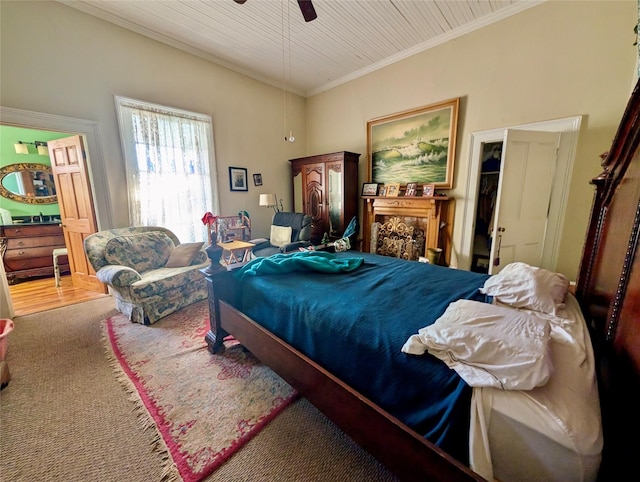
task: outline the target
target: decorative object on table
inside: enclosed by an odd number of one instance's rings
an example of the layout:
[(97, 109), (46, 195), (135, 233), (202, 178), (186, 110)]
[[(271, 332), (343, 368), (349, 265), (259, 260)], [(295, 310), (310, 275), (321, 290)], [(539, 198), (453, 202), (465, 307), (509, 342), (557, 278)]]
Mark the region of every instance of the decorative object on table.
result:
[(188, 305), (207, 298), (207, 285), (201, 270), (208, 266), (207, 255), (201, 248), (204, 243), (181, 243), (173, 232), (164, 227), (142, 227), (120, 228), (101, 231), (88, 236), (84, 242), (84, 250), (98, 280), (110, 286), (116, 305), (116, 309), (127, 316), (130, 321), (148, 325)]
[(229, 171), (230, 191), (248, 191), (247, 172), (246, 168), (233, 167), (229, 167)]
[(343, 252), (348, 250), (352, 247), (348, 238), (340, 238), (334, 242), (334, 247), (336, 252)]
[(404, 196), (416, 196), (417, 192), (417, 183), (415, 182), (410, 182), (409, 184), (408, 182), (405, 191)]
[(103, 326), (107, 346), (114, 369), (126, 390), (134, 397), (141, 423), (158, 431), (157, 449), (168, 452), (169, 457), (165, 458), (167, 480), (202, 481), (219, 467), (296, 398), (293, 389), (240, 345), (231, 341), (225, 342), (226, 350), (220, 355), (211, 355), (206, 350), (205, 335), (209, 329), (208, 304), (204, 301), (190, 306), (165, 318), (157, 326), (161, 329), (151, 329), (129, 322), (125, 316), (118, 314), (106, 320)]
[(256, 245), (252, 251), (253, 257), (261, 257), (270, 256), (274, 254), (283, 253), (294, 251), (311, 246), (310, 238), (311, 232), (312, 217), (303, 213), (277, 212), (273, 217), (269, 239), (265, 238), (252, 239), (251, 242)]
[(456, 98), (447, 101), (374, 119), (367, 122), (367, 135), (369, 170), (368, 178), (371, 182), (404, 184), (408, 182), (433, 183), (440, 189), (452, 189), (454, 168), (458, 112), (460, 99)]
[(364, 183), (362, 188), (362, 192), (361, 195), (364, 196), (376, 196), (378, 193), (378, 184), (376, 183)]
[(436, 265), (440, 264), (440, 261), (442, 250), (441, 248), (433, 248), (429, 247), (431, 248), (427, 248), (427, 258), (429, 263), (432, 264)]
[(271, 207), (274, 209), (274, 213), (283, 212), (283, 206), (282, 199), (278, 200), (277, 195), (273, 193), (274, 194), (268, 193), (270, 194), (260, 194), (259, 201), (259, 206), (264, 207)]
[(255, 186), (262, 186), (262, 175), (258, 173), (257, 174), (253, 174), (254, 187)]
[(425, 184), (424, 186), (423, 184), (422, 195), (424, 197), (433, 197), (435, 194), (435, 184)]
[(395, 197), (399, 196), (400, 190), (400, 183), (391, 183), (386, 185), (386, 192), (385, 196), (388, 197)]
[(330, 240), (329, 236), (327, 232), (325, 232), (321, 240), (321, 243), (324, 245), (328, 244)]

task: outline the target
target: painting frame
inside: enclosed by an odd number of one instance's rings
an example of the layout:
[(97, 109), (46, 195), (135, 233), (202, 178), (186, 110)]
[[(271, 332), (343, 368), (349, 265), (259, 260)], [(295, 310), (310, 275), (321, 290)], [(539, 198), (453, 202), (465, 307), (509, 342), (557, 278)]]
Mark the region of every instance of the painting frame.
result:
[(256, 174), (253, 174), (253, 178), (254, 186), (262, 186), (263, 182), (262, 181), (262, 174), (258, 173), (254, 173)]
[(363, 183), (361, 195), (364, 196), (376, 196), (378, 193), (378, 184), (376, 183)]
[(400, 183), (390, 183), (386, 185), (386, 190), (385, 197), (398, 197), (400, 193), (400, 189), (401, 185)]
[(399, 183), (404, 186), (409, 182), (416, 182), (420, 184), (434, 184), (439, 189), (452, 189), (455, 163), (458, 116), (460, 103), (459, 97), (422, 107), (392, 114), (367, 121), (368, 182), (383, 184)]
[(246, 168), (234, 167), (229, 167), (229, 175), (230, 191), (248, 191), (248, 185), (247, 178), (248, 176)]

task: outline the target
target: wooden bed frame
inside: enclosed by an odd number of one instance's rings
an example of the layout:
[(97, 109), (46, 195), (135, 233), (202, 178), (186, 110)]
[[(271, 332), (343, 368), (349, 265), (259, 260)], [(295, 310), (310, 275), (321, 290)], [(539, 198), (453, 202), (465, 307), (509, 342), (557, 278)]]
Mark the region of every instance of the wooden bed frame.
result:
[[(603, 162), (604, 172), (592, 181), (596, 190), (576, 288), (576, 295), (590, 328), (597, 359), (605, 445), (599, 480), (620, 480), (621, 474), (638, 473), (636, 458), (640, 452), (640, 319), (640, 259), (638, 252), (640, 225), (640, 92), (636, 85), (610, 151)], [(232, 306), (234, 293), (229, 292), (229, 283), (225, 281), (231, 274), (218, 265), (219, 253), (214, 245), (208, 248), (212, 264), (205, 272), (208, 281), (211, 331), (205, 336), (211, 353), (221, 350), (224, 336), (231, 334), (264, 363), (269, 366), (353, 439), (404, 480), (457, 482), (484, 479), (425, 439), (304, 355), (266, 330)]]

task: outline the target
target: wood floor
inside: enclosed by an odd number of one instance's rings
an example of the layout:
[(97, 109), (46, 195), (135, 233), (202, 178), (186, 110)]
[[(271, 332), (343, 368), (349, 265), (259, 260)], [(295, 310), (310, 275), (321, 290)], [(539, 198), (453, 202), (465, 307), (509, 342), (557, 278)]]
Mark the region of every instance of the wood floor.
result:
[(42, 278), (31, 280), (18, 282), (9, 286), (10, 295), (14, 311), (14, 317), (35, 313), (95, 299), (109, 295), (74, 288), (71, 279), (71, 275), (61, 277), (60, 287), (55, 288), (55, 281), (53, 277), (49, 278)]

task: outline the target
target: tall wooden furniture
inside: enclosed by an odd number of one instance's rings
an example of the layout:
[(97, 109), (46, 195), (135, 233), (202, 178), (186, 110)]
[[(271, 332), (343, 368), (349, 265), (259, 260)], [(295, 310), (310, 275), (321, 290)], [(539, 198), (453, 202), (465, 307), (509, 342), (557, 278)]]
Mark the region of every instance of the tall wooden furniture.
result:
[(341, 236), (350, 220), (358, 213), (358, 165), (360, 154), (344, 151), (332, 153), (306, 157), (290, 160), (292, 177), (294, 212), (301, 212), (312, 216), (311, 242), (315, 244), (320, 243), (325, 232), (333, 240)]
[[(5, 225), (0, 227), (0, 249), (8, 282), (13, 284), (16, 279), (40, 276), (50, 276), (54, 275), (53, 256), (53, 250), (60, 248), (65, 248), (65, 243), (62, 228), (58, 223), (44, 224)], [(69, 265), (66, 256), (62, 256), (58, 262), (61, 272), (69, 272)]]
[(371, 252), (371, 241), (372, 223), (386, 223), (392, 218), (399, 218), (404, 223), (412, 226), (414, 232), (420, 232), (424, 239), (424, 248), (420, 247), (422, 251), (421, 256), (426, 256), (429, 248), (442, 248), (441, 264), (449, 265), (451, 252), (451, 239), (453, 228), (454, 204), (452, 199), (446, 196), (424, 197), (387, 197), (367, 196), (362, 198), (364, 203), (363, 236), (363, 251)]

